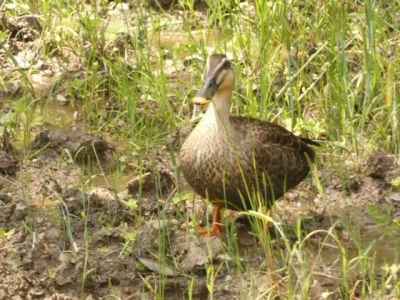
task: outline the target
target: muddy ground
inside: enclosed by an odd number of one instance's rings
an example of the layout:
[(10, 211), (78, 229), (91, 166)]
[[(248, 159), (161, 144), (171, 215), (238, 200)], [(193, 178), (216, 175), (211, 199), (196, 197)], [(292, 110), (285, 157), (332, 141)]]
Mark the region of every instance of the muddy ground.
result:
[[(168, 157), (160, 157), (157, 167), (142, 177), (132, 176), (131, 181), (120, 191), (101, 186), (93, 186), (88, 190), (82, 183), (84, 168), (80, 162), (63, 156), (63, 150), (68, 149), (69, 138), (63, 136), (56, 148), (49, 146), (34, 157), (18, 162), (16, 173), (2, 175), (0, 187), (0, 226), (1, 230), (0, 249), (0, 299), (110, 299), (115, 296), (124, 299), (153, 299), (162, 287), (166, 299), (184, 298), (191, 289), (194, 299), (206, 299), (209, 291), (207, 284), (207, 268), (212, 264), (218, 268), (213, 294), (218, 299), (239, 299), (244, 289), (254, 286), (262, 290), (268, 283), (268, 267), (265, 262), (265, 254), (245, 219), (236, 220), (234, 238), (237, 242), (241, 263), (246, 271), (237, 272), (234, 253), (229, 249), (231, 241), (226, 236), (221, 239), (199, 237), (188, 222), (193, 218), (205, 221), (206, 203), (190, 194), (190, 190), (182, 191), (182, 178), (175, 178), (168, 164)], [(399, 231), (387, 229), (400, 217), (400, 193), (392, 191), (391, 179), (398, 177), (398, 167), (393, 156), (382, 153), (374, 154), (362, 167), (347, 170), (352, 174), (346, 182), (330, 171), (318, 170), (319, 178), (327, 188), (323, 194), (317, 192), (309, 179), (286, 195), (275, 207), (272, 216), (281, 223), (291, 243), (295, 243), (296, 222), (302, 219), (304, 234), (317, 230), (331, 230), (338, 236), (349, 253), (349, 257), (356, 256), (358, 243), (366, 245), (375, 241), (372, 246), (379, 264), (397, 260), (400, 243)], [(322, 249), (320, 256), (321, 280), (313, 286), (315, 297), (324, 291), (338, 292), (336, 277), (340, 276), (337, 261), (337, 249)], [(307, 251), (317, 251), (324, 234), (311, 237)], [(274, 250), (284, 247), (278, 235), (271, 232)], [(164, 183), (163, 188), (156, 190), (155, 177)], [(177, 201), (179, 195), (187, 197), (186, 201)], [(260, 279), (262, 284), (249, 282)], [(60, 133), (49, 136), (60, 137)]]

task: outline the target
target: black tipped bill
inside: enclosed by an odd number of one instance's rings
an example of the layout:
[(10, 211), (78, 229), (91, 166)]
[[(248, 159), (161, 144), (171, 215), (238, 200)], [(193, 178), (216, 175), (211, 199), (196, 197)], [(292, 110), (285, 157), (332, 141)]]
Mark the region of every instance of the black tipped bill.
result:
[(207, 72), (205, 76), (205, 80), (203, 85), (194, 98), (193, 103), (195, 104), (192, 118), (195, 119), (200, 111), (204, 111), (216, 93), (219, 87), (223, 81), (226, 70), (231, 67), (230, 62), (225, 55), (221, 54), (214, 54), (210, 56), (208, 66)]
[(199, 104), (204, 104), (207, 102), (211, 101), (216, 92), (223, 81), (226, 70), (230, 68), (230, 63), (226, 56), (222, 54), (214, 54), (210, 56), (209, 61), (208, 68), (203, 86), (198, 92), (196, 96), (193, 101), (194, 103)]

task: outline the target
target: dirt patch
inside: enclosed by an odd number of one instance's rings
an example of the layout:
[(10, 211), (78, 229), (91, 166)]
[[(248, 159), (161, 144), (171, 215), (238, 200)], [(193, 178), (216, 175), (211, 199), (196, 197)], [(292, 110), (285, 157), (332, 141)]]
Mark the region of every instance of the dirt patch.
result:
[(80, 170), (74, 165), (67, 167), (58, 161), (39, 161), (24, 166), (18, 179), (24, 186), (16, 184), (3, 191), (2, 198), (5, 206), (2, 210), (3, 217), (1, 227), (9, 229), (1, 241), (0, 253), (5, 264), (2, 264), (4, 278), (9, 278), (4, 282), (3, 293), (6, 299), (14, 295), (19, 295), (24, 299), (33, 293), (42, 296), (64, 291), (75, 297), (94, 291), (95, 295), (103, 295), (102, 287), (107, 290), (109, 284), (128, 287), (136, 277), (135, 260), (127, 255), (121, 255), (125, 235), (134, 219), (127, 208), (113, 198), (100, 197), (98, 193), (84, 192), (80, 186)]
[[(165, 297), (175, 298), (187, 297), (189, 289), (194, 299), (203, 299), (210, 291), (219, 299), (230, 299), (249, 289), (256, 294), (267, 288), (266, 283), (275, 284), (284, 278), (282, 274), (270, 277), (264, 251), (251, 226), (239, 223), (227, 225), (224, 239), (207, 240), (198, 236), (189, 224), (196, 218), (204, 219), (206, 203), (202, 200), (189, 202), (182, 194), (173, 193), (175, 179), (167, 162), (158, 161), (158, 168), (149, 168), (152, 174), (138, 182), (135, 190), (121, 192), (99, 187), (86, 187), (82, 185), (83, 172), (78, 165), (59, 156), (48, 156), (44, 154), (23, 162), (15, 178), (1, 185), (0, 198), (1, 208), (0, 227), (3, 231), (0, 240), (1, 277), (0, 294), (4, 300), (16, 295), (22, 298), (65, 299), (95, 299), (112, 295), (125, 299), (140, 299), (146, 295), (152, 299), (161, 293)], [(329, 230), (333, 227), (351, 256), (357, 254), (355, 245), (359, 242), (367, 245), (371, 238), (379, 239), (382, 232), (376, 226), (386, 225), (377, 221), (383, 212), (370, 210), (370, 204), (382, 208), (384, 202), (394, 216), (399, 210), (397, 192), (392, 192), (386, 179), (371, 177), (368, 172), (354, 172), (350, 181), (341, 179), (330, 172), (323, 175), (330, 183), (323, 194), (317, 193), (308, 180), (290, 192), (278, 204), (272, 217), (281, 223), (291, 246), (296, 244), (296, 222), (301, 218), (304, 234), (317, 230)], [(336, 249), (318, 249), (326, 237), (322, 235), (316, 235), (308, 242), (306, 254), (312, 257), (316, 252), (314, 271), (326, 274), (318, 283), (313, 283), (311, 290), (316, 295), (326, 292), (339, 293), (340, 287), (337, 280), (332, 279), (340, 275)], [(399, 240), (391, 233), (385, 231), (385, 236), (394, 242), (372, 250), (392, 258), (395, 254)], [(272, 245), (277, 265), (281, 260), (278, 255), (286, 246), (279, 233), (275, 232)], [(166, 176), (165, 191), (153, 184), (154, 176)], [(142, 206), (152, 196), (157, 206)], [(232, 272), (245, 266), (252, 272)], [(207, 285), (208, 276), (214, 276), (213, 286)], [(354, 236), (359, 233), (360, 239), (355, 241)], [(181, 218), (185, 214), (189, 219)]]
[[(54, 12), (55, 20), (46, 14), (10, 16), (19, 13), (26, 13), (26, 7), (0, 11), (0, 59), (2, 82), (0, 89), (0, 128), (7, 123), (25, 136), (39, 131), (30, 147), (16, 151), (6, 133), (0, 151), (0, 299), (205, 299), (211, 295), (216, 299), (259, 299), (269, 291), (276, 290), (276, 298), (285, 298), (291, 292), (300, 290), (313, 299), (342, 299), (344, 291), (352, 291), (352, 297), (362, 298), (362, 289), (378, 286), (389, 299), (398, 276), (400, 202), (398, 157), (380, 151), (365, 159), (341, 153), (343, 148), (317, 156), (322, 159), (313, 175), (277, 203), (271, 214), (274, 226), (261, 218), (237, 218), (237, 213), (225, 212), (225, 233), (221, 239), (204, 239), (195, 232), (198, 224), (206, 225), (211, 210), (206, 201), (196, 196), (180, 177), (176, 154), (194, 124), (183, 125), (191, 112), (189, 102), (197, 87), (208, 46), (219, 49), (223, 42), (227, 51), (235, 44), (248, 43), (223, 30), (223, 21), (235, 17), (225, 4), (205, 13), (197, 11), (205, 1), (193, 1), (194, 9), (185, 10), (172, 0), (161, 0), (132, 5), (105, 1), (94, 14), (94, 5), (82, 4), (82, 18), (73, 16), (77, 11), (65, 7)], [(310, 132), (325, 135), (324, 111), (304, 97), (310, 90), (322, 88), (324, 75), (307, 80), (308, 74), (319, 75), (321, 67), (310, 58), (324, 45), (313, 36), (308, 52), (279, 50), (272, 56), (278, 58), (270, 67), (270, 96), (286, 94), (287, 55), (295, 62), (293, 92), (299, 88), (304, 92), (301, 110), (315, 122)], [(262, 89), (253, 84), (261, 77), (264, 64), (255, 53), (232, 53), (242, 75), (235, 98), (241, 102), (233, 107), (238, 112), (255, 113), (243, 97), (252, 94), (262, 103)], [(248, 10), (249, 42), (254, 37), (251, 28), (258, 16), (251, 3), (241, 2), (236, 10)], [(139, 135), (147, 135), (162, 123), (165, 129), (154, 130), (156, 143), (146, 137), (144, 146)], [(109, 133), (127, 145), (118, 150), (108, 141)], [(67, 125), (52, 117), (56, 109), (67, 115)], [(330, 163), (337, 151), (342, 157), (335, 167)], [(278, 106), (275, 117), (287, 117)], [(301, 86), (302, 82), (313, 82), (319, 85)], [(105, 178), (106, 184), (95, 182), (98, 177)], [(199, 45), (206, 45), (202, 51), (194, 50)], [(219, 24), (214, 30), (209, 21)], [(165, 112), (168, 120), (159, 119)], [(115, 174), (117, 184), (110, 183)], [(158, 9), (146, 11), (149, 5)], [(82, 124), (87, 117), (91, 124)], [(99, 136), (88, 132), (103, 132)], [(377, 269), (366, 271), (366, 266)]]
[(18, 169), (18, 162), (16, 156), (16, 151), (11, 143), (10, 138), (10, 136), (7, 130), (5, 128), (3, 135), (1, 139), (0, 150), (0, 175), (7, 175), (14, 176), (16, 173)]
[(26, 15), (18, 17), (12, 17), (5, 14), (2, 14), (0, 18), (0, 29), (7, 30), (10, 34), (10, 38), (13, 39), (24, 42), (32, 41), (36, 39), (42, 31), (42, 27), (40, 23), (39, 16), (35, 15)]
[(83, 163), (97, 162), (101, 164), (105, 162), (110, 161), (114, 148), (112, 145), (100, 137), (96, 136), (77, 130), (69, 131), (58, 129), (53, 129), (51, 130), (46, 130), (39, 133), (35, 138), (31, 146), (32, 150), (37, 150), (42, 152), (45, 150), (55, 150), (58, 154), (63, 150), (68, 151), (73, 159), (78, 162)]
[(8, 153), (4, 151), (0, 150), (0, 174), (5, 175), (15, 175), (18, 167), (18, 163), (16, 159), (12, 158), (14, 157)]

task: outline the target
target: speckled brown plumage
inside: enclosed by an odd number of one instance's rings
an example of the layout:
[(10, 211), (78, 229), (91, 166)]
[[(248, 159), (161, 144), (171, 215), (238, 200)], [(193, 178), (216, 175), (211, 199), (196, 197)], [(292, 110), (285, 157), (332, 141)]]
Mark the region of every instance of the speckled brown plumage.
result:
[[(230, 118), (233, 127), (236, 131), (237, 137), (232, 147), (222, 141), (197, 138), (196, 132), (186, 140), (180, 155), (181, 166), (184, 176), (195, 192), (214, 203), (221, 203), (228, 208), (238, 210), (246, 210), (258, 205), (256, 193), (261, 194), (266, 206), (270, 206), (274, 200), (282, 196), (284, 192), (300, 183), (309, 172), (309, 163), (314, 160), (315, 153), (309, 145), (314, 142), (296, 136), (282, 127), (274, 124), (251, 118), (235, 116)], [(212, 143), (209, 148), (204, 144), (208, 142)], [(199, 159), (200, 163), (195, 162), (197, 154)]]
[[(180, 157), (181, 168), (186, 179), (196, 193), (209, 200), (214, 204), (237, 210), (245, 210), (257, 207), (261, 204), (269, 206), (289, 189), (301, 182), (309, 172), (311, 163), (316, 155), (310, 145), (318, 144), (310, 140), (296, 136), (292, 133), (279, 125), (248, 117), (229, 116), (230, 99), (233, 87), (233, 75), (225, 75), (227, 69), (225, 65), (223, 73), (213, 69), (209, 70), (214, 79), (218, 77), (219, 83), (214, 81), (214, 93), (210, 92), (210, 83), (206, 83), (199, 96), (212, 94), (212, 102), (206, 113), (188, 137), (181, 148)], [(213, 58), (222, 62), (220, 67), (222, 70), (224, 55)], [(210, 63), (211, 68), (215, 68), (216, 62)]]

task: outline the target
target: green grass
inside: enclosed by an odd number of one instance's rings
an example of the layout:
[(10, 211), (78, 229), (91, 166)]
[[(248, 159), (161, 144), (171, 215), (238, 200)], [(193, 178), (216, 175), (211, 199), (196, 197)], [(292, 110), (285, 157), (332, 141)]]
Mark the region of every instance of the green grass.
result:
[[(6, 127), (11, 129), (26, 157), (30, 155), (28, 146), (37, 127), (54, 122), (47, 114), (59, 115), (52, 107), (59, 92), (69, 98), (68, 111), (78, 111), (78, 120), (91, 132), (101, 134), (115, 141), (124, 141), (123, 150), (124, 159), (119, 162), (120, 170), (130, 169), (126, 161), (145, 159), (157, 149), (162, 149), (172, 134), (187, 123), (190, 117), (190, 100), (200, 85), (207, 56), (215, 51), (224, 52), (233, 60), (237, 78), (232, 112), (274, 121), (299, 134), (324, 141), (312, 177), (313, 186), (323, 199), (326, 183), (321, 180), (319, 170), (337, 164), (338, 172), (345, 182), (347, 175), (340, 171), (340, 163), (347, 159), (348, 153), (355, 153), (359, 161), (377, 149), (400, 155), (399, 105), (400, 68), (398, 12), (400, 8), (400, 1), (269, 1), (259, 0), (242, 2), (237, 0), (207, 1), (209, 9), (201, 13), (195, 10), (195, 1), (180, 0), (175, 11), (152, 11), (143, 0), (129, 7), (122, 1), (53, 1), (49, 0), (33, 1), (5, 1), (2, 5), (7, 16), (38, 14), (43, 28), (34, 51), (45, 60), (57, 59), (59, 64), (71, 69), (58, 78), (44, 96), (37, 93), (30, 77), (37, 70), (33, 67), (8, 74), (0, 70), (0, 87), (17, 77), (21, 83), (21, 94), (0, 107), (13, 107), (12, 113), (0, 117), (0, 132)], [(339, 236), (336, 225), (307, 233), (298, 225), (293, 242), (278, 220), (259, 211), (249, 211), (254, 219), (254, 233), (259, 238), (266, 263), (256, 270), (262, 276), (271, 275), (273, 284), (263, 286), (251, 274), (253, 269), (242, 260), (234, 227), (228, 234), (227, 253), (234, 258), (230, 271), (246, 275), (249, 283), (240, 295), (241, 299), (315, 299), (315, 284), (322, 272), (318, 267), (332, 268), (339, 267), (337, 278), (330, 278), (337, 286), (329, 293), (321, 287), (321, 299), (377, 299), (387, 294), (400, 298), (399, 260), (378, 268), (370, 245), (359, 244), (354, 256)], [(160, 230), (158, 259), (165, 264), (168, 259), (169, 233), (163, 226)], [(210, 263), (206, 268), (207, 287), (212, 299), (219, 267)], [(165, 299), (165, 276), (160, 275), (157, 285), (152, 286), (154, 299)], [(336, 264), (323, 263), (326, 248), (336, 253)], [(272, 240), (263, 229), (269, 221), (275, 229), (278, 238)], [(85, 243), (85, 267), (82, 276), (82, 293), (85, 287), (88, 247)], [(187, 294), (191, 300), (195, 278), (187, 274), (190, 283)], [(309, 244), (316, 235), (320, 242), (311, 254)], [(11, 37), (0, 27), (1, 42)], [(7, 49), (6, 57), (13, 62), (13, 52)], [(73, 60), (81, 67), (72, 71)], [(166, 217), (161, 211), (158, 217), (163, 221)], [(92, 176), (104, 176), (93, 171)], [(85, 236), (90, 235), (85, 225)]]

